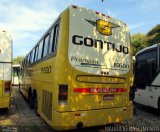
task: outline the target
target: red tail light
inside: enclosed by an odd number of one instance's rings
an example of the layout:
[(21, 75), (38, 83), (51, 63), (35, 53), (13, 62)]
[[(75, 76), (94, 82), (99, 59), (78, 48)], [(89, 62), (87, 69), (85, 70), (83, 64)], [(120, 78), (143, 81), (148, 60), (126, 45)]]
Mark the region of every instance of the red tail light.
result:
[(5, 93), (10, 93), (11, 89), (11, 81), (5, 81)]
[(67, 103), (68, 93), (68, 85), (59, 85), (59, 91), (58, 100), (59, 104), (66, 104)]

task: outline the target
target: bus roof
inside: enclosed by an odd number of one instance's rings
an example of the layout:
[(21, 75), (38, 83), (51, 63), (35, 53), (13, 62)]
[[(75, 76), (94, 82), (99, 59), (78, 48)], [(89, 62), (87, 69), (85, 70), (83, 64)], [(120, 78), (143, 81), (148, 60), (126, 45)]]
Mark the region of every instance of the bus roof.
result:
[(127, 25), (127, 24), (120, 20), (110, 16), (101, 12), (100, 12), (87, 8), (75, 5), (69, 5), (68, 8), (67, 7), (64, 11), (68, 9), (69, 9), (69, 10), (73, 8), (83, 10), (85, 9), (86, 10), (89, 12), (96, 12), (94, 13), (100, 16), (103, 16), (105, 18), (106, 16), (107, 19), (110, 18), (114, 19), (116, 21), (120, 21), (118, 22), (125, 24), (123, 25)]
[(136, 55), (134, 56), (136, 56), (144, 52), (153, 48), (157, 47), (158, 44), (160, 44), (160, 43), (157, 44), (155, 44), (151, 46), (145, 48), (136, 53)]

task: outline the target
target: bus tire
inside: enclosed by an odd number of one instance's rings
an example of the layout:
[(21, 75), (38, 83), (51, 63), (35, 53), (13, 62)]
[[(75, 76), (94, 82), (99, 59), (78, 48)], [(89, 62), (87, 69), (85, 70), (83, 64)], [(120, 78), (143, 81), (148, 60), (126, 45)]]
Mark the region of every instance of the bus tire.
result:
[(35, 108), (34, 107), (33, 99), (32, 94), (31, 90), (30, 92), (29, 90), (28, 97), (28, 104), (31, 109)]
[(38, 111), (38, 100), (37, 95), (35, 95), (34, 99), (33, 103), (34, 101), (34, 111), (37, 116), (39, 116)]

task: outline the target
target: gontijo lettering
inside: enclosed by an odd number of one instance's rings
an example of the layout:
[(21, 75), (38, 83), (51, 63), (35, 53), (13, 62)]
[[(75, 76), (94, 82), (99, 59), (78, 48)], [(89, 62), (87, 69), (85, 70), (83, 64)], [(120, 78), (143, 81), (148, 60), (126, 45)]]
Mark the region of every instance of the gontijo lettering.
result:
[(100, 47), (100, 49), (104, 49), (104, 45), (106, 45), (107, 49), (108, 50), (112, 50), (120, 53), (127, 54), (129, 53), (129, 51), (128, 47), (125, 46), (120, 44), (121, 45), (117, 45), (114, 43), (109, 42), (101, 40), (95, 39), (89, 37), (85, 37), (77, 35), (73, 35), (72, 38), (72, 43), (76, 45), (83, 45), (88, 47), (92, 47), (96, 48)]

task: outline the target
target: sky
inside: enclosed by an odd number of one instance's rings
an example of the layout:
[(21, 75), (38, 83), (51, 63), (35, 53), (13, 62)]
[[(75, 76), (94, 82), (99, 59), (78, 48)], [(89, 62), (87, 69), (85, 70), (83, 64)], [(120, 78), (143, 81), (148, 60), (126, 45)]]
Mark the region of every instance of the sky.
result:
[(160, 0), (104, 0), (104, 3), (100, 0), (0, 0), (0, 28), (7, 30), (11, 34), (13, 42), (13, 57), (21, 56), (22, 55), (26, 55), (37, 42), (58, 16), (58, 15), (70, 5), (76, 5), (88, 8), (103, 13), (121, 20), (126, 23), (129, 27), (131, 34), (132, 35), (137, 33), (141, 33), (145, 34), (158, 24), (160, 24), (160, 16), (159, 14)]

